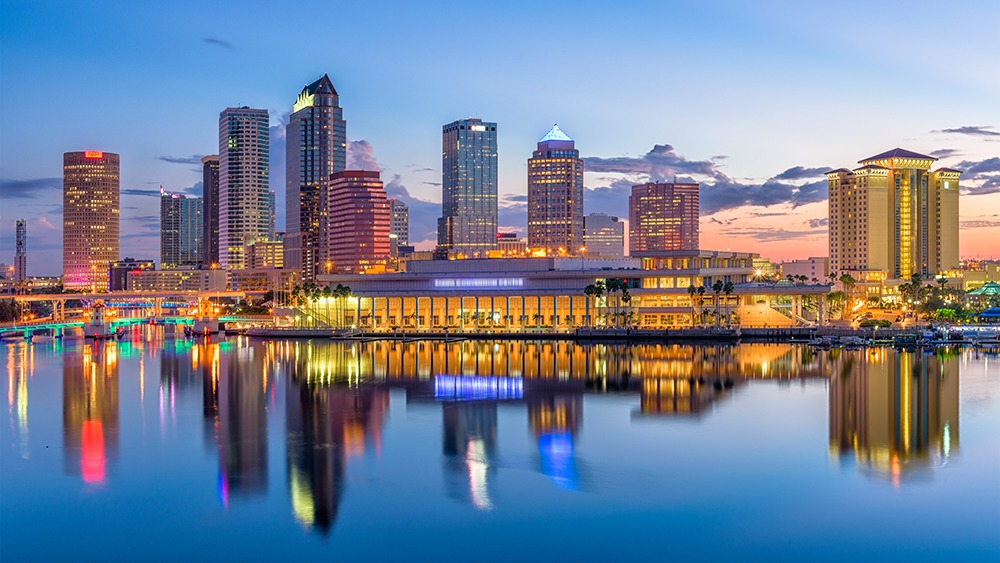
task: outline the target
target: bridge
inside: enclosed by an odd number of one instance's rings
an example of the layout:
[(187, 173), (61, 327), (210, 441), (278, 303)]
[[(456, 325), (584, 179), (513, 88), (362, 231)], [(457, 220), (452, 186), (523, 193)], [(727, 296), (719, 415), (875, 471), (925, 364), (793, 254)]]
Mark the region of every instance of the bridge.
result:
[[(88, 322), (86, 318), (56, 320), (46, 319), (16, 323), (6, 323), (0, 324), (0, 339), (8, 335), (21, 335), (26, 339), (30, 339), (35, 332), (50, 331), (58, 338), (64, 334), (65, 329), (74, 328), (82, 328)], [(120, 327), (148, 324), (153, 325), (181, 325), (194, 326), (196, 318), (191, 316), (138, 316), (134, 317), (116, 317), (111, 319), (107, 322), (111, 335)], [(252, 323), (268, 323), (273, 321), (273, 317), (269, 315), (224, 315), (210, 319), (223, 323), (237, 322)]]
[(164, 306), (164, 300), (183, 300), (188, 303), (198, 303), (225, 298), (235, 298), (260, 297), (264, 295), (266, 291), (118, 291), (114, 292), (39, 294), (23, 294), (9, 297), (20, 303), (37, 302), (51, 302), (53, 306), (52, 321), (66, 321), (65, 307), (66, 301), (95, 301), (112, 302), (118, 306), (127, 306), (140, 307), (152, 309), (152, 317), (161, 317)]

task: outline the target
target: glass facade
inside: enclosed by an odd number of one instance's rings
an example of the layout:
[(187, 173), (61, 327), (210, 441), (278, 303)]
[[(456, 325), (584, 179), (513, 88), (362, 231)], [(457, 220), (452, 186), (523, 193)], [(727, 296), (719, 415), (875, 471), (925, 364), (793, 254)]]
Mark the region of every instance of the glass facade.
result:
[(633, 186), (629, 200), (630, 242), (630, 254), (634, 256), (638, 253), (650, 251), (699, 250), (699, 185), (695, 183), (648, 183)]
[(202, 263), (203, 245), (203, 199), (170, 192), (161, 192), (160, 203), (160, 268), (174, 268), (182, 266), (197, 266)]
[(243, 249), (245, 241), (268, 237), (270, 228), (269, 199), (269, 123), (267, 110), (241, 107), (226, 109), (220, 113), (219, 212), (220, 234), (220, 266), (225, 269), (239, 269), (244, 267)]
[(576, 255), (584, 252), (583, 183), (583, 162), (573, 140), (560, 130), (556, 125), (545, 135), (528, 161), (528, 246), (533, 249), (544, 249), (552, 253)]
[(497, 162), (497, 124), (476, 119), (454, 121), (443, 127), (442, 158), (442, 215), (438, 223), (438, 246), (448, 251), (473, 256), (483, 256), (490, 250), (497, 249), (497, 203), (498, 185)]

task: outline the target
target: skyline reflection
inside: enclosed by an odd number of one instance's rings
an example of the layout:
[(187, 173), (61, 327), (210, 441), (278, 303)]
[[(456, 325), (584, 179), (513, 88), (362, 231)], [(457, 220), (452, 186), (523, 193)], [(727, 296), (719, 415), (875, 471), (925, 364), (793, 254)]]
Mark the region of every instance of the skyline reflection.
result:
[(852, 460), (869, 473), (887, 479), (897, 488), (905, 480), (914, 478), (928, 468), (944, 465), (959, 449), (959, 376), (957, 355), (904, 352), (890, 354), (883, 350), (873, 349), (865, 358), (845, 357), (840, 374), (830, 379), (829, 402), (830, 455), (836, 460)]
[(63, 437), (64, 469), (68, 475), (81, 476), (86, 484), (97, 485), (106, 483), (109, 466), (117, 460), (119, 444), (118, 345), (115, 341), (86, 343), (80, 356), (63, 356)]

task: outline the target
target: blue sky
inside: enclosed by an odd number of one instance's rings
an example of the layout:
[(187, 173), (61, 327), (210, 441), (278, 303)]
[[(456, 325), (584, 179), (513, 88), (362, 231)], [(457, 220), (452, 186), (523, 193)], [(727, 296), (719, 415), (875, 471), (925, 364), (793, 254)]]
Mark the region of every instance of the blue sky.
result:
[(282, 122), (303, 85), (328, 72), (341, 95), (354, 163), (380, 166), (389, 192), (411, 203), (413, 241), (430, 241), (440, 201), (440, 125), (472, 115), (499, 122), (501, 225), (523, 229), (526, 162), (537, 139), (555, 122), (574, 138), (587, 163), (585, 210), (626, 214), (628, 185), (654, 177), (691, 177), (703, 183), (702, 247), (755, 251), (780, 259), (826, 254), (825, 197), (821, 173), (897, 146), (942, 156), (940, 165), (964, 168), (962, 254), (1000, 256), (992, 242), (1000, 228), (1000, 44), (995, 27), (1000, 18), (1000, 3), (840, 2), (538, 2), (170, 3), (119, 2), (87, 3), (1, 0), (0, 7), (0, 262), (12, 263), (15, 219), (29, 219), (30, 273), (58, 274), (60, 259), (61, 154), (68, 150), (99, 149), (122, 154), (123, 255), (158, 258), (156, 192), (161, 183), (167, 190), (200, 192), (197, 157), (217, 152), (219, 110), (240, 104), (269, 109), (273, 128), (272, 189), (284, 194)]

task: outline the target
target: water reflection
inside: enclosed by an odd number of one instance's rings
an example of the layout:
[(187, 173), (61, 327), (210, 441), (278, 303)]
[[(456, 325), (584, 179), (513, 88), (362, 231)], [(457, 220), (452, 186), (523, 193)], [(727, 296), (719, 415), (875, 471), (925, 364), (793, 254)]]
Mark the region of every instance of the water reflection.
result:
[(539, 465), (539, 470), (553, 481), (559, 488), (575, 491), (580, 490), (580, 477), (574, 449), (574, 442), (582, 427), (583, 415), (583, 389), (582, 380), (575, 380), (582, 385), (567, 384), (558, 388), (535, 388), (526, 397), (529, 426), (537, 442)]
[(11, 427), (17, 436), (18, 446), (18, 451), (21, 457), (26, 459), (30, 457), (28, 425), (28, 379), (34, 374), (34, 347), (25, 342), (20, 342), (14, 345), (8, 346), (7, 363), (8, 389), (7, 395)]
[(859, 465), (874, 474), (888, 479), (898, 487), (904, 480), (922, 474), (920, 470), (945, 464), (957, 450), (959, 441), (959, 387), (958, 356), (949, 354), (929, 355), (914, 353), (893, 353), (883, 350), (873, 350), (869, 353), (856, 353), (843, 356), (839, 372), (829, 381), (830, 453), (839, 460), (854, 459)]
[(293, 514), (302, 525), (327, 535), (335, 524), (344, 487), (347, 459), (380, 448), (382, 428), (388, 410), (389, 398), (388, 389), (369, 384), (351, 385), (346, 374), (338, 378), (321, 369), (311, 370), (298, 361), (294, 361), (293, 375), (287, 378), (286, 402), (287, 458), (288, 488)]
[(81, 356), (69, 355), (63, 356), (63, 428), (64, 468), (68, 474), (81, 477), (87, 484), (101, 484), (105, 482), (109, 465), (117, 459), (119, 438), (118, 361), (118, 344), (114, 342), (99, 342), (84, 345)]
[(258, 347), (238, 347), (224, 357), (220, 364), (220, 370), (217, 385), (217, 444), (219, 460), (218, 486), (220, 499), (227, 506), (231, 497), (264, 495), (267, 491), (268, 475), (267, 413), (268, 375), (271, 367), (265, 360), (265, 349)]
[(479, 510), (489, 510), (493, 508), (490, 489), (490, 483), (496, 469), (497, 425), (497, 401), (492, 400), (465, 402), (447, 402), (442, 405), (443, 423), (443, 454), (445, 458), (445, 485), (449, 496), (454, 499), (463, 499), (467, 490), (469, 501)]

